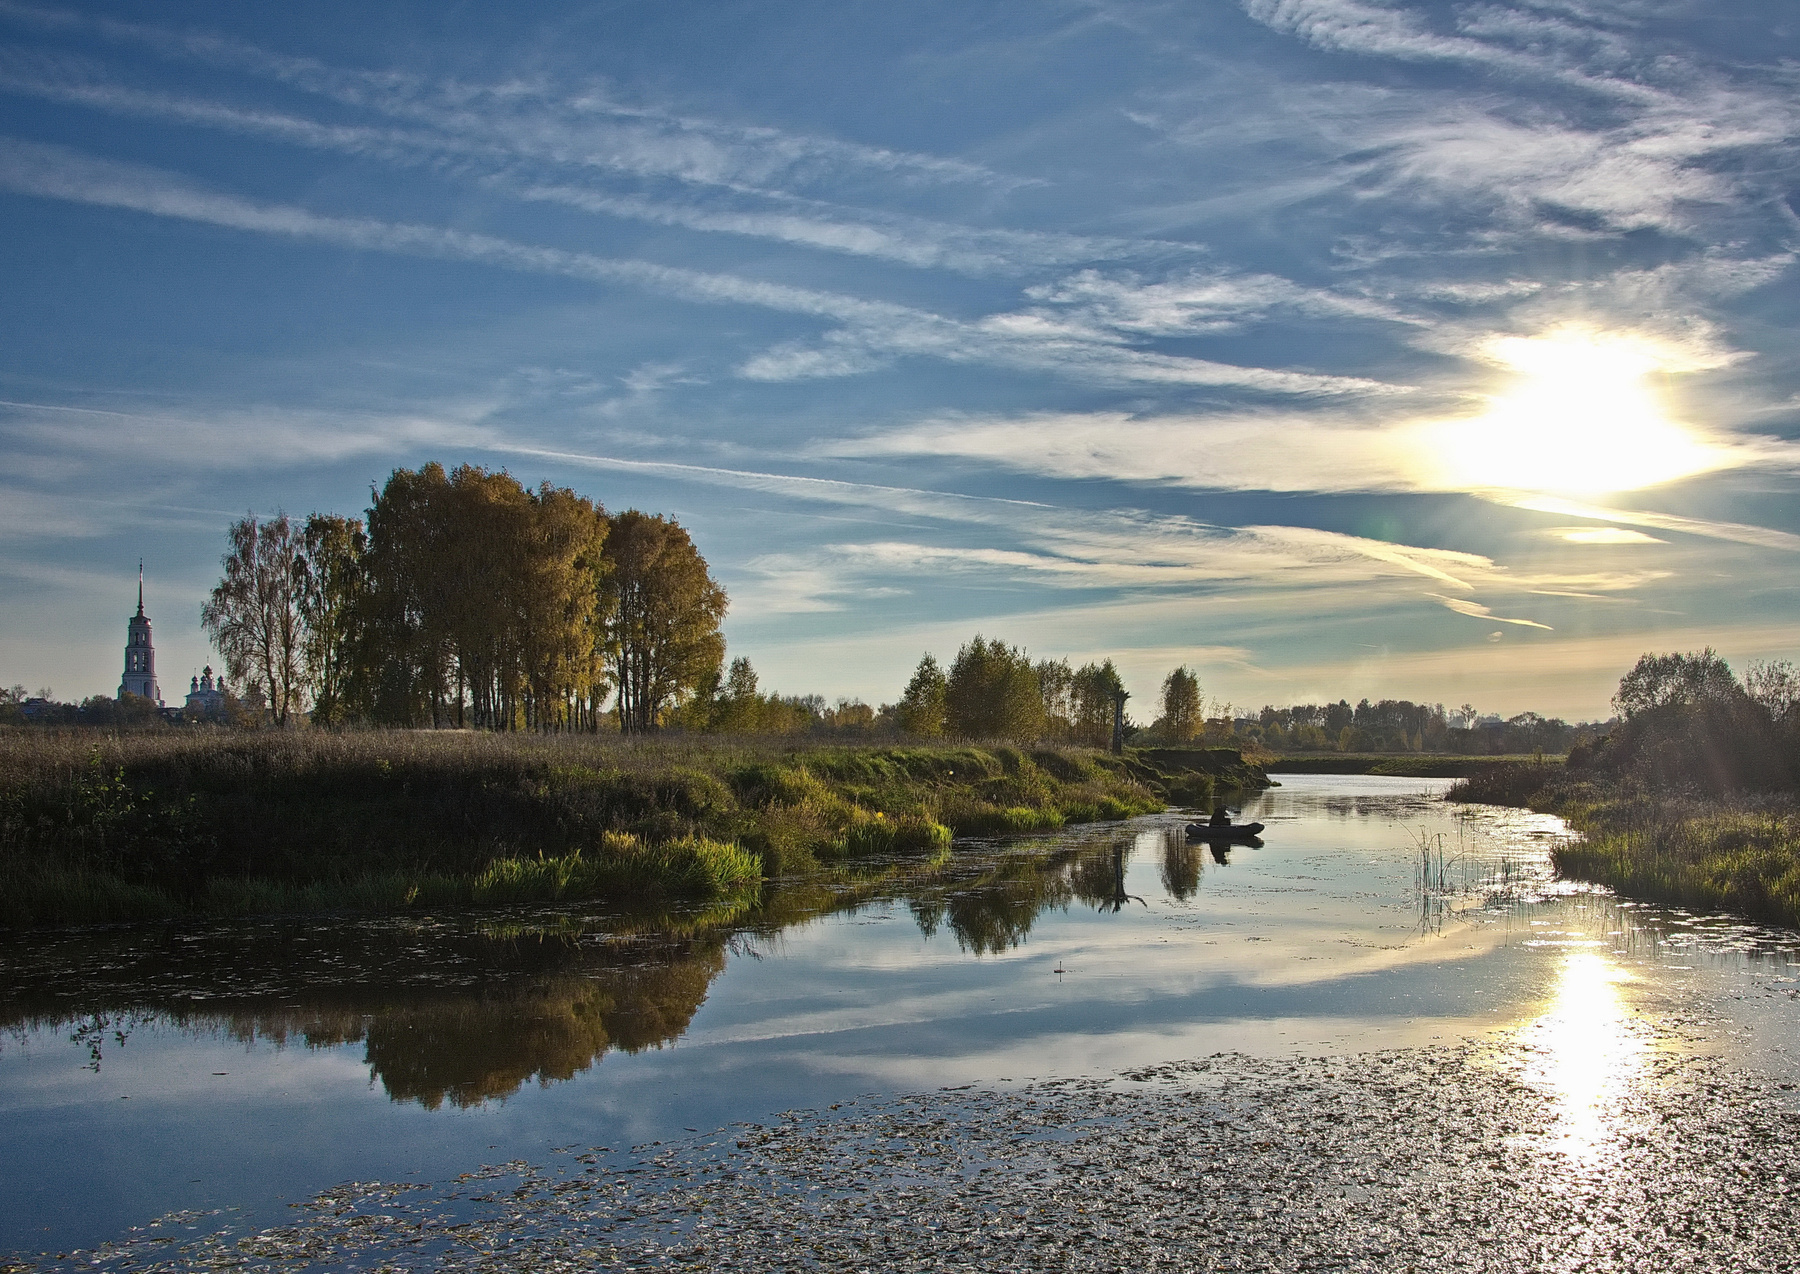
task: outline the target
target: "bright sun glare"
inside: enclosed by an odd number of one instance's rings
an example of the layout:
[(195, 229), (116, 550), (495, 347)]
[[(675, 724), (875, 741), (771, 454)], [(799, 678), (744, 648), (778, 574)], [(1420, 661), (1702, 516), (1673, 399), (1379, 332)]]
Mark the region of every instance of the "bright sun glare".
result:
[(1515, 373), (1515, 383), (1493, 399), (1487, 412), (1477, 417), (1431, 425), (1426, 445), (1449, 485), (1464, 489), (1497, 488), (1590, 495), (1638, 489), (1723, 467), (1730, 462), (1725, 451), (1668, 418), (1647, 378), (1654, 372), (1694, 369), (1647, 339), (1565, 327), (1535, 338), (1499, 338), (1485, 347), (1487, 356)]
[(1646, 1044), (1634, 1028), (1617, 985), (1627, 976), (1596, 951), (1572, 952), (1565, 960), (1552, 1004), (1522, 1037), (1532, 1051), (1525, 1077), (1553, 1097), (1555, 1122), (1549, 1143), (1579, 1162), (1592, 1162), (1604, 1157), (1623, 1131), (1621, 1108), (1631, 1087), (1641, 1081), (1645, 1068)]

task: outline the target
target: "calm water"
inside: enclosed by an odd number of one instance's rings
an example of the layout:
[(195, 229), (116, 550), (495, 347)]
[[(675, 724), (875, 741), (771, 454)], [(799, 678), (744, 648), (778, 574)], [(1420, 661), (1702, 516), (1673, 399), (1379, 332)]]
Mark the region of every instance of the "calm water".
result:
[(1262, 1055), (1390, 1048), (1522, 1027), (1540, 1050), (1546, 1099), (1570, 1103), (1569, 1137), (1582, 1138), (1582, 1087), (1613, 1083), (1637, 1065), (1634, 1014), (1687, 1023), (1693, 1045), (1782, 1076), (1800, 1071), (1800, 935), (1627, 904), (1550, 881), (1546, 853), (1565, 830), (1553, 817), (1440, 802), (1440, 781), (1288, 775), (1243, 812), (1269, 825), (1261, 848), (1188, 846), (1176, 815), (970, 848), (941, 870), (890, 862), (834, 889), (782, 888), (756, 913), (633, 920), (586, 907), (519, 909), (421, 919), (302, 920), (98, 930), (0, 946), (0, 1157), (13, 1168), (0, 1203), (0, 1253), (90, 1246), (174, 1208), (230, 1208), (276, 1220), (284, 1203), (345, 1180), (437, 1178), (567, 1145), (627, 1147), (871, 1092), (1014, 1083), (1226, 1052)]

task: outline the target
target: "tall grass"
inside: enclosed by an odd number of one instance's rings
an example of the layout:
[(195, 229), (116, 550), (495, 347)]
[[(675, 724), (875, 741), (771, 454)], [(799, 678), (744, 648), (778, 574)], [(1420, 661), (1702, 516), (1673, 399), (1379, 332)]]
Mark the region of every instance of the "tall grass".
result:
[(1644, 786), (1630, 777), (1570, 773), (1554, 765), (1513, 764), (1489, 766), (1450, 788), (1448, 799), (1527, 807), (1564, 816), (1583, 836), (1552, 851), (1552, 864), (1563, 877), (1605, 885), (1625, 896), (1699, 910), (1729, 911), (1770, 923), (1800, 928), (1800, 815), (1792, 795), (1739, 793), (1718, 797), (1702, 797)]
[(1587, 833), (1583, 840), (1555, 849), (1552, 862), (1563, 875), (1607, 885), (1624, 895), (1700, 910), (1724, 910), (1772, 923), (1800, 928), (1800, 815), (1784, 804), (1696, 804), (1638, 800), (1570, 810), (1573, 822)]
[(203, 912), (235, 914), (344, 907), (391, 909), (422, 903), (591, 898), (727, 897), (760, 880), (872, 855), (944, 853), (953, 834), (994, 834), (1053, 829), (1071, 822), (1124, 817), (1163, 808), (1140, 763), (1077, 749), (953, 746), (855, 747), (800, 741), (497, 735), (447, 731), (160, 732), (121, 734), (0, 729), (0, 924), (17, 925)]

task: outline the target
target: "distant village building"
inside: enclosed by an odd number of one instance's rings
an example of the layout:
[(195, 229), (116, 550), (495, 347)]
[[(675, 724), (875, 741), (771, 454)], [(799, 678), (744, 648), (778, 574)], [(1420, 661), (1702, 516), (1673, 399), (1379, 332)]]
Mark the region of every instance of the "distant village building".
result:
[(143, 597), (143, 571), (140, 563), (137, 613), (128, 622), (128, 632), (124, 658), (124, 672), (118, 695), (122, 700), (128, 693), (163, 705), (155, 674), (151, 622), (144, 612)]
[(213, 671), (208, 664), (199, 677), (191, 679), (190, 691), (186, 697), (183, 714), (191, 718), (211, 719), (223, 716), (227, 691), (225, 679), (221, 675), (215, 684)]

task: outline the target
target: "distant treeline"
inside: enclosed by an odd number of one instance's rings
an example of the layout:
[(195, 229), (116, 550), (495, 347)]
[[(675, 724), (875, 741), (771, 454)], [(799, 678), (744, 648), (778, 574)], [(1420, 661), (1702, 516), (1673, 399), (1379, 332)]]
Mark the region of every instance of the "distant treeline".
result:
[(1507, 719), (1479, 717), (1472, 704), (1449, 710), (1442, 704), (1424, 704), (1403, 700), (1369, 701), (1366, 697), (1353, 706), (1348, 701), (1262, 708), (1257, 718), (1233, 721), (1236, 736), (1257, 741), (1272, 751), (1443, 752), (1465, 755), (1503, 755), (1564, 752), (1605, 732), (1606, 724), (1572, 724), (1527, 711)]

